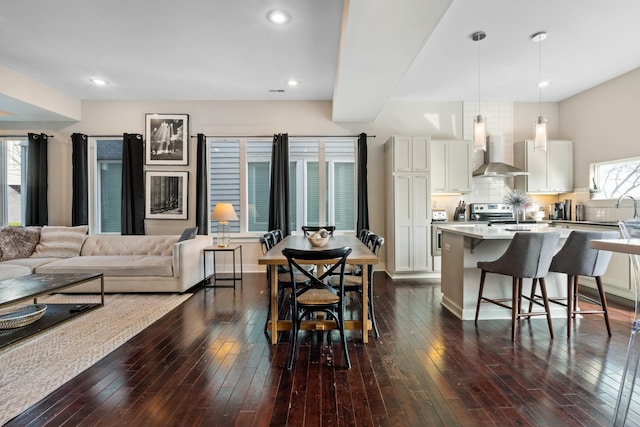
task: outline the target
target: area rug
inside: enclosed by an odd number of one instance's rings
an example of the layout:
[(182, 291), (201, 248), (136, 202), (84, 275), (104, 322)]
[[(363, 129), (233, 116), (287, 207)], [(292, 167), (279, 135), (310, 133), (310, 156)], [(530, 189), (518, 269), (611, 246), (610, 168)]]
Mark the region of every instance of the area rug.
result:
[[(0, 425), (4, 424), (89, 367), (190, 297), (191, 294), (114, 294), (105, 296), (105, 306), (94, 310), (55, 327), (43, 333), (24, 340), (0, 351)], [(99, 302), (99, 295), (53, 295), (38, 299), (38, 303), (84, 303)]]

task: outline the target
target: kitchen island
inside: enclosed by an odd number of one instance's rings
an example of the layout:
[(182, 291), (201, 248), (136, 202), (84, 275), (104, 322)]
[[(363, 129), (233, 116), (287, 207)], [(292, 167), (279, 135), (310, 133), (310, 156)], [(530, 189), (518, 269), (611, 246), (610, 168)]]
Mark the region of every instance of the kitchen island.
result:
[[(442, 232), (442, 262), (441, 279), (442, 305), (461, 320), (473, 320), (475, 316), (481, 270), (477, 268), (477, 261), (493, 261), (502, 255), (517, 232), (559, 232), (561, 237), (557, 248), (560, 249), (569, 233), (569, 229), (550, 227), (546, 224), (497, 225), (463, 223), (455, 224), (437, 225)], [(485, 296), (491, 298), (510, 298), (512, 291), (512, 281), (510, 277), (496, 274), (488, 274), (485, 290)], [(549, 296), (566, 296), (566, 276), (558, 273), (550, 273), (545, 277)], [(479, 319), (511, 319), (511, 311), (485, 303), (481, 308)], [(566, 317), (566, 308), (552, 303), (552, 317)], [(524, 294), (530, 293), (531, 279), (524, 279)]]

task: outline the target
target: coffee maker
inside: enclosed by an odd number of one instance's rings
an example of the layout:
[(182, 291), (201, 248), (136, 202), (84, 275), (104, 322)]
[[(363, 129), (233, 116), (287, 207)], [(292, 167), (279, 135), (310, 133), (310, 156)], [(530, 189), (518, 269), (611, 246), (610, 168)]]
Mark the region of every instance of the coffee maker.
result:
[(565, 204), (562, 202), (555, 202), (554, 205), (554, 210), (553, 219), (557, 219), (561, 220), (564, 219)]

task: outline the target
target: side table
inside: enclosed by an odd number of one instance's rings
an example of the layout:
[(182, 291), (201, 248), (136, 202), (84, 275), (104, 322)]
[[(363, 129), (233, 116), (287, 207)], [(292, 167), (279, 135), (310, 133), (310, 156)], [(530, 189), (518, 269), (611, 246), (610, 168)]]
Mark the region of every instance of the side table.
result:
[[(215, 246), (204, 248), (203, 251), (204, 287), (206, 292), (206, 288), (229, 287), (235, 288), (236, 281), (240, 281), (242, 284), (243, 270), (243, 265), (242, 244), (234, 247), (219, 247)], [(233, 274), (216, 272), (216, 253), (232, 253)], [(212, 257), (213, 267), (211, 275), (207, 275), (207, 253), (211, 253)], [(236, 264), (236, 253), (239, 253), (240, 269), (240, 275), (237, 275)], [(230, 281), (233, 283), (229, 285), (217, 285), (217, 281)], [(207, 285), (212, 281), (212, 285)]]

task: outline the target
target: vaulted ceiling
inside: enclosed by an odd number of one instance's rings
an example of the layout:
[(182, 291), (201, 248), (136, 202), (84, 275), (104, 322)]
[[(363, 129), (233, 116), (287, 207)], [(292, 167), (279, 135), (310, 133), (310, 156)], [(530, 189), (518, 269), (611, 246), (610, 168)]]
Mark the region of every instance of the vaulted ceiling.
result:
[[(3, 0), (0, 9), (0, 76), (19, 75), (24, 79), (0, 79), (0, 122), (67, 121), (71, 118), (38, 99), (33, 86), (51, 88), (50, 97), (60, 94), (76, 100), (328, 100), (333, 102), (333, 121), (372, 121), (388, 101), (494, 101), (539, 102), (540, 92), (536, 85), (541, 76), (552, 83), (542, 91), (543, 101), (557, 102), (640, 66), (640, 3), (636, 0), (402, 0), (315, 0), (169, 1)], [(278, 26), (266, 21), (268, 11), (282, 8), (292, 16), (289, 24)], [(541, 45), (531, 42), (531, 34), (545, 30), (549, 36)], [(488, 35), (482, 42), (471, 41), (471, 34), (481, 29)], [(99, 77), (109, 82), (105, 87), (95, 87), (89, 79)], [(299, 79), (299, 86), (289, 87), (286, 83), (289, 78)]]

